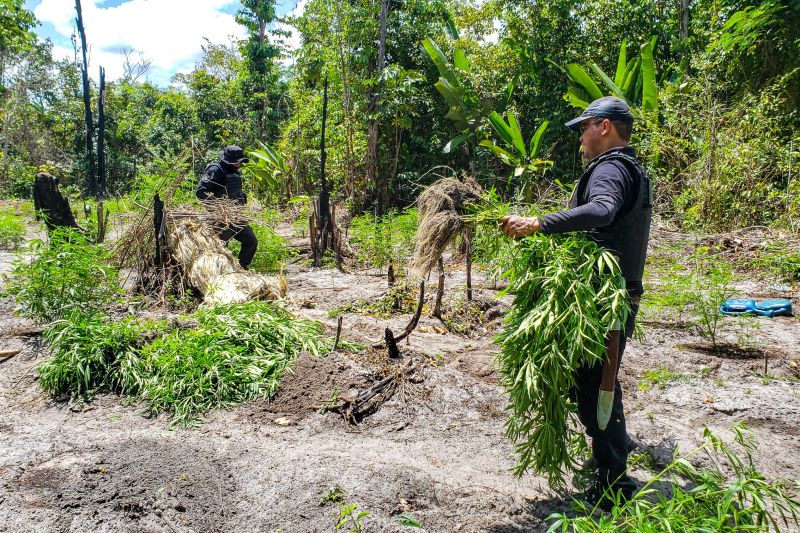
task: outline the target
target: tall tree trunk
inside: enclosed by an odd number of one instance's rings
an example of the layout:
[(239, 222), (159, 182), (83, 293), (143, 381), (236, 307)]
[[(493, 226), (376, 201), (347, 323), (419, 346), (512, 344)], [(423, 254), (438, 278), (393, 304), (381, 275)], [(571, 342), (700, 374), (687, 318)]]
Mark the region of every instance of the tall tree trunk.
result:
[(75, 4), (77, 15), (76, 21), (81, 42), (82, 54), (82, 81), (86, 136), (87, 174), (90, 195), (95, 196), (97, 193), (97, 184), (95, 170), (93, 144), (93, 122), (90, 97), (87, 55), (87, 47), (80, 0), (75, 0)]
[(314, 266), (322, 266), (323, 254), (333, 242), (333, 231), (330, 206), (330, 195), (325, 170), (327, 155), (325, 147), (325, 141), (327, 114), (327, 100), (328, 78), (326, 74), (323, 86), (323, 104), (320, 149), (320, 164), (321, 188), (316, 211), (316, 217), (311, 226), (311, 233), (313, 261)]
[(106, 194), (106, 169), (105, 146), (104, 138), (105, 134), (105, 69), (100, 67), (98, 107), (98, 126), (97, 149), (97, 157), (98, 165), (97, 169), (98, 183), (98, 199), (102, 200)]
[(681, 41), (686, 40), (689, 35), (689, 22), (690, 8), (689, 6), (690, 0), (679, 0), (680, 6), (680, 23), (679, 34)]
[[(374, 186), (377, 202), (377, 216), (383, 216), (388, 200), (388, 187), (387, 180), (380, 173), (378, 167), (378, 115), (382, 85), (382, 81), (379, 81), (372, 93), (368, 110), (370, 117), (368, 132), (368, 156), (367, 181)], [(388, 7), (388, 0), (381, 0), (379, 46), (377, 71), (374, 75), (380, 80), (384, 69), (385, 59), (386, 27), (386, 22)]]

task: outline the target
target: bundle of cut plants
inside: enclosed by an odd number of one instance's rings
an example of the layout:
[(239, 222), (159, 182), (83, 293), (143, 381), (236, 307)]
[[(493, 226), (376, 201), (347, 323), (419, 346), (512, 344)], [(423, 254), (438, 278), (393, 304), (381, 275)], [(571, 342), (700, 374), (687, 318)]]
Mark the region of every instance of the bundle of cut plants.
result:
[(574, 372), (581, 366), (599, 364), (606, 356), (605, 339), (615, 323), (625, 323), (629, 310), (624, 281), (614, 255), (580, 235), (551, 235), (535, 234), (515, 243), (513, 264), (508, 272), (509, 286), (507, 290), (515, 296), (513, 307), (506, 319), (504, 331), (496, 339), (502, 348), (497, 359), (509, 400), (506, 434), (514, 441), (518, 459), (513, 471), (519, 476), (530, 470), (547, 477), (551, 487), (564, 487), (564, 471), (575, 470), (577, 451), (586, 447), (584, 437), (577, 429), (576, 406), (569, 398), (570, 389), (575, 385)]
[(415, 250), (411, 266), (423, 276), (427, 275), (441, 257), (444, 250), (467, 228), (467, 217), (471, 205), (480, 204), (482, 200), (482, 189), (474, 179), (468, 177), (461, 181), (455, 178), (443, 178), (434, 183), (422, 192), (417, 200), (419, 221), (415, 241)]

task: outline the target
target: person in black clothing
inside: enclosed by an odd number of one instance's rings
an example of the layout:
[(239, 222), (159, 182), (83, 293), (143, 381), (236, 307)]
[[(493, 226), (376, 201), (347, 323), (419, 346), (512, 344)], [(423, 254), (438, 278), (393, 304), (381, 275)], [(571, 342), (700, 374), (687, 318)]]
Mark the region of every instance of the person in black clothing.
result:
[[(249, 162), (240, 146), (226, 146), (221, 153), (220, 160), (210, 163), (206, 168), (197, 188), (196, 195), (201, 202), (210, 198), (229, 198), (235, 203), (243, 205), (247, 203), (247, 199), (242, 189), (242, 177), (239, 170), (242, 164)], [(241, 243), (239, 258), (240, 265), (246, 269), (252, 261), (257, 249), (258, 241), (256, 236), (249, 224), (233, 225), (223, 229), (218, 236), (227, 243), (232, 237)]]
[[(584, 160), (588, 160), (588, 167), (575, 186), (568, 210), (539, 217), (506, 216), (501, 221), (501, 229), (511, 237), (520, 238), (538, 232), (547, 234), (580, 231), (617, 255), (629, 296), (631, 312), (620, 336), (619, 357), (620, 363), (627, 339), (632, 335), (640, 298), (643, 292), (642, 278), (650, 228), (652, 191), (649, 176), (636, 157), (636, 151), (628, 146), (634, 118), (627, 104), (619, 98), (606, 97), (593, 101), (580, 117), (564, 124), (580, 134)], [(592, 456), (595, 478), (585, 493), (586, 500), (607, 509), (612, 501), (603, 497), (604, 493), (618, 493), (622, 499), (629, 499), (637, 486), (627, 474), (627, 459), (632, 443), (627, 434), (619, 380), (616, 381), (610, 421), (603, 431), (598, 424), (598, 396), (603, 364), (578, 369), (575, 376), (576, 386), (569, 394), (577, 404), (579, 418), (592, 442)]]

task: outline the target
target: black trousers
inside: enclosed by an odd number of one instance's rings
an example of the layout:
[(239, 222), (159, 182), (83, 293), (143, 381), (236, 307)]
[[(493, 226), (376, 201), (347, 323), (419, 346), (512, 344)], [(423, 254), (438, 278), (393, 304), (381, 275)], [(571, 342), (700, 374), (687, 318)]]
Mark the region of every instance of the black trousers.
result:
[(252, 228), (248, 225), (242, 226), (230, 226), (222, 231), (218, 236), (227, 243), (232, 238), (241, 243), (241, 247), (239, 255), (239, 263), (243, 268), (247, 268), (252, 261), (258, 246), (258, 240)]
[[(602, 362), (592, 366), (578, 369), (575, 374), (576, 384), (570, 395), (573, 401), (577, 402), (579, 419), (585, 428), (586, 434), (590, 437), (593, 457), (597, 466), (597, 477), (601, 486), (612, 487), (625, 493), (629, 498), (636, 487), (635, 482), (626, 475), (629, 449), (620, 383), (616, 381), (611, 418), (605, 430), (600, 430), (597, 421), (597, 407), (598, 393), (602, 376)], [(619, 360), (620, 364), (627, 340), (632, 335), (639, 306), (634, 303), (631, 307), (631, 312), (625, 325), (624, 334), (620, 336)]]

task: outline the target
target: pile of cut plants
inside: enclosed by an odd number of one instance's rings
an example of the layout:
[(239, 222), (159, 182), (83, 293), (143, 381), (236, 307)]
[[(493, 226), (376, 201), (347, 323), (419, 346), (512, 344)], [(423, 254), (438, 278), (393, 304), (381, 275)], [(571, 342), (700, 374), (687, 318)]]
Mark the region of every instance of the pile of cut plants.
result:
[(184, 427), (199, 423), (206, 412), (261, 398), (268, 399), (276, 390), (283, 374), (302, 351), (319, 357), (332, 348), (332, 342), (324, 337), (322, 323), (295, 318), (278, 303), (256, 301), (243, 304), (222, 305), (201, 309), (176, 321), (140, 321), (131, 316), (115, 322), (103, 312), (73, 313), (49, 326), (44, 336), (52, 355), (39, 369), (41, 387), (55, 395), (69, 393), (80, 398), (90, 398), (98, 392), (114, 392), (132, 397), (147, 404), (147, 414), (169, 413), (170, 424)]
[[(120, 315), (119, 308), (125, 305), (132, 312), (134, 302), (125, 299), (118, 282), (119, 273), (105, 247), (74, 231), (57, 230), (47, 242), (37, 241), (31, 248), (31, 257), (20, 256), (4, 291), (16, 299), (19, 313), (46, 324), (44, 338), (51, 355), (38, 369), (41, 387), (57, 397), (66, 395), (87, 402), (97, 393), (110, 392), (128, 396), (145, 404), (148, 415), (168, 414), (171, 426), (190, 426), (200, 422), (205, 412), (260, 398), (267, 399), (276, 391), (282, 376), (301, 352), (320, 357), (331, 350), (333, 342), (324, 336), (324, 326), (319, 322), (296, 318), (278, 302), (254, 301), (242, 304), (204, 306), (192, 314), (155, 320), (142, 320), (130, 312)], [(339, 346), (352, 347), (345, 340)]]

